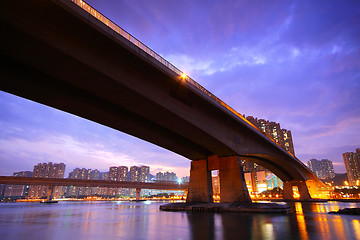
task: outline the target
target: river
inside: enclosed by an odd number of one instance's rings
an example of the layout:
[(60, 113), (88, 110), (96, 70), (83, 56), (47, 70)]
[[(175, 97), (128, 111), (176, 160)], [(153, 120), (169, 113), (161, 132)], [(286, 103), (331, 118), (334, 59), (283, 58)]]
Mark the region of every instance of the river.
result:
[(291, 203), (294, 212), (286, 214), (211, 213), (161, 212), (158, 207), (164, 202), (122, 202), (118, 201), (110, 202), (101, 201), (97, 202), (69, 202), (63, 201), (56, 204), (24, 203), (0, 203), (0, 240), (6, 240), (27, 239), (45, 240), (52, 239), (61, 240), (74, 239), (78, 240), (137, 239), (278, 239), (342, 239), (360, 239), (360, 216), (327, 214), (327, 212), (349, 207), (360, 207), (360, 203), (325, 202), (321, 203)]

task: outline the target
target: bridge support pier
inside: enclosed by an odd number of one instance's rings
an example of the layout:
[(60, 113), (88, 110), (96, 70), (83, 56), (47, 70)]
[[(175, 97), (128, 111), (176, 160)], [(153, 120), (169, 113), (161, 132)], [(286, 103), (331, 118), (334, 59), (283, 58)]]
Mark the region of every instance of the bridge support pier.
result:
[(310, 200), (312, 199), (308, 190), (308, 188), (305, 181), (304, 181), (292, 180), (294, 181), (290, 181), (284, 182), (283, 187), (284, 193), (283, 191), (283, 196), (284, 200), (298, 200), (303, 201)]
[(220, 203), (237, 202), (251, 202), (251, 201), (246, 184), (243, 171), (240, 160), (240, 157), (236, 156), (230, 157), (219, 157), (219, 167), (220, 189)]
[(136, 200), (139, 201), (140, 200), (140, 196), (141, 190), (140, 188), (136, 188)]
[(189, 188), (187, 198), (187, 202), (213, 202), (213, 198), (212, 197), (213, 193), (212, 189), (212, 185), (211, 170), (208, 170), (208, 159), (204, 159), (202, 160), (192, 161), (191, 163), (190, 176)]
[(48, 188), (47, 196), (47, 200), (45, 201), (53, 201), (53, 197), (54, 191), (55, 186), (51, 185), (49, 185)]
[(207, 159), (199, 160), (191, 162), (190, 178), (189, 189), (187, 197), (187, 202), (213, 202), (212, 195), (213, 196), (211, 170), (219, 170), (220, 186), (220, 199), (221, 203), (242, 202), (251, 202), (251, 200), (246, 185), (242, 168), (240, 162), (240, 157), (238, 156), (224, 157), (212, 156)]

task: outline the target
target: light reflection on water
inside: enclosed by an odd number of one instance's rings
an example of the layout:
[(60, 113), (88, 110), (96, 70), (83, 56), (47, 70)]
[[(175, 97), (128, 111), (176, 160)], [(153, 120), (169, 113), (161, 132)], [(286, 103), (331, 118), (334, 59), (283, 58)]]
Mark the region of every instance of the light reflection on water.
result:
[(2, 240), (13, 239), (84, 239), (89, 240), (94, 239), (98, 240), (113, 239), (299, 239), (303, 240), (314, 239), (360, 239), (360, 216), (338, 215), (331, 215), (326, 213), (348, 207), (360, 207), (360, 203), (341, 203), (337, 202), (321, 203), (292, 203), (293, 213), (285, 215), (280, 214), (210, 213), (159, 212), (159, 206), (164, 203), (148, 202), (61, 202), (51, 205), (47, 205), (36, 203), (0, 203), (0, 235)]

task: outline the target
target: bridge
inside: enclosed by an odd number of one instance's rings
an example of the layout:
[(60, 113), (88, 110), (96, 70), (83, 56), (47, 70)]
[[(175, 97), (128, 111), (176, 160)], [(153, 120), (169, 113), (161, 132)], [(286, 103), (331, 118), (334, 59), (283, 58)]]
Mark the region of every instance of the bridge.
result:
[(4, 1), (0, 2), (1, 46), (1, 76), (0, 89), (7, 92), (62, 110), (124, 132), (174, 152), (191, 160), (190, 181), (187, 202), (212, 202), (211, 170), (220, 170), (221, 202), (251, 202), (246, 186), (240, 164), (240, 158), (264, 166), (284, 181), (284, 199), (294, 199), (294, 190), (300, 194), (300, 199), (309, 199), (319, 197), (324, 186), (304, 164), (263, 133), (238, 113), (214, 95), (141, 42), (86, 3), (80, 0), (25, 0), (21, 1)]
[(120, 188), (136, 188), (136, 199), (139, 200), (140, 196), (141, 189), (147, 189), (170, 190), (180, 190), (187, 191), (188, 187), (187, 183), (180, 184), (172, 182), (140, 182), (122, 181), (100, 180), (73, 179), (55, 178), (46, 178), (24, 177), (0, 176), (0, 184), (17, 185), (38, 185), (49, 186), (48, 196), (48, 200), (51, 200), (54, 186), (67, 186), (90, 187), (97, 187)]

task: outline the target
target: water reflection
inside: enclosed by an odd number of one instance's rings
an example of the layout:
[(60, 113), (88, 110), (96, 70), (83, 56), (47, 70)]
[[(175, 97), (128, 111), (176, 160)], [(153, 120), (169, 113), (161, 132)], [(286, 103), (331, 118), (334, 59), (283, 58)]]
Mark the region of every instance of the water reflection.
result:
[(309, 237), (306, 225), (305, 218), (303, 214), (303, 210), (302, 205), (300, 202), (296, 202), (295, 205), (295, 209), (296, 217), (298, 224), (299, 232), (299, 236), (301, 240), (308, 240), (309, 238)]
[[(299, 202), (291, 204), (295, 212), (287, 215), (265, 214), (227, 213), (216, 214), (204, 213), (195, 213), (187, 215), (191, 231), (191, 239), (199, 239), (201, 235), (205, 239), (299, 239), (303, 240), (314, 239), (360, 239), (360, 221), (358, 216), (330, 215), (326, 212), (338, 209), (344, 207), (336, 203), (333, 206), (328, 203), (302, 203)], [(222, 219), (219, 224), (214, 223), (217, 218)]]
[(303, 240), (314, 239), (360, 239), (360, 216), (334, 215), (327, 214), (327, 212), (347, 207), (360, 207), (360, 203), (292, 203), (293, 213), (285, 215), (277, 214), (213, 213), (159, 212), (158, 207), (164, 203), (148, 202), (137, 203), (129, 202), (106, 202), (74, 203), (67, 202), (45, 207), (40, 204), (32, 203), (0, 204), (0, 235), (2, 240), (13, 239), (105, 239), (240, 239), (299, 239)]

